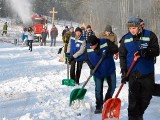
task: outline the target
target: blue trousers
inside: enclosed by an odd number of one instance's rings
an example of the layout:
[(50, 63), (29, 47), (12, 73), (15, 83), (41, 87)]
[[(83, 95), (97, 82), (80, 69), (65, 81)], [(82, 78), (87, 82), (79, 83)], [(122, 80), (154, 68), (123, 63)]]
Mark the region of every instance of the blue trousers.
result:
[[(115, 72), (113, 73), (109, 76), (102, 79), (100, 79), (96, 77), (95, 78), (95, 90), (96, 104), (96, 109), (101, 109), (103, 108), (103, 104), (107, 99), (112, 98), (112, 96), (114, 93), (116, 86), (116, 76)], [(105, 95), (105, 99), (103, 101), (103, 85), (105, 80), (107, 81), (108, 85), (108, 89)]]
[(54, 39), (51, 39), (51, 45), (49, 46), (52, 46), (54, 42), (54, 46), (56, 46), (56, 38), (52, 38)]

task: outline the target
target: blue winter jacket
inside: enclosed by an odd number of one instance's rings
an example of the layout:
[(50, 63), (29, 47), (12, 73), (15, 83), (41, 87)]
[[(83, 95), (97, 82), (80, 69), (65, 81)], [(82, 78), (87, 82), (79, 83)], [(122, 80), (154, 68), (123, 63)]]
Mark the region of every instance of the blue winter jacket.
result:
[[(138, 40), (135, 42), (134, 43), (133, 38), (131, 34), (132, 33), (127, 33), (125, 36), (124, 44), (127, 51), (127, 69), (129, 69), (134, 58), (134, 53), (139, 50), (142, 49), (144, 49), (148, 47), (150, 40), (150, 34), (151, 32), (147, 30), (143, 30), (143, 37), (140, 38), (140, 40)], [(144, 57), (146, 58), (140, 57), (142, 58), (139, 58), (134, 67), (132, 71), (133, 73), (136, 69), (137, 70), (141, 73), (145, 75), (146, 74), (148, 74), (154, 71), (154, 58), (152, 57)]]
[[(85, 40), (83, 36), (80, 37), (80, 39), (76, 39), (75, 37), (75, 33), (74, 36), (73, 34), (70, 40), (70, 56), (72, 56), (77, 52), (79, 51), (82, 44)], [(75, 61), (84, 61), (85, 59), (85, 53), (83, 53), (83, 54), (76, 58), (75, 57)]]
[[(105, 57), (105, 58), (99, 66), (94, 75), (96, 77), (102, 79), (109, 76), (114, 72), (115, 72), (115, 63), (113, 58), (113, 54), (108, 55), (110, 56)], [(91, 63), (94, 67), (96, 66), (98, 62), (101, 58), (103, 56), (103, 52), (106, 51), (108, 51), (108, 48), (107, 39), (100, 39), (100, 53), (97, 55), (94, 51), (94, 50), (90, 48), (90, 43), (87, 43), (87, 47), (86, 45), (87, 50), (88, 58)]]

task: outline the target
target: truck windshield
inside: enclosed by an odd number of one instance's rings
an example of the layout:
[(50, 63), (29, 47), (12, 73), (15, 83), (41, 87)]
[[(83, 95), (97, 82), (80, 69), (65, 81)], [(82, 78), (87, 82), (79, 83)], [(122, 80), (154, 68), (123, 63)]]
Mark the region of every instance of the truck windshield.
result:
[(33, 20), (33, 24), (36, 23), (44, 24), (43, 23), (43, 19), (39, 18), (33, 18), (35, 19), (31, 19)]

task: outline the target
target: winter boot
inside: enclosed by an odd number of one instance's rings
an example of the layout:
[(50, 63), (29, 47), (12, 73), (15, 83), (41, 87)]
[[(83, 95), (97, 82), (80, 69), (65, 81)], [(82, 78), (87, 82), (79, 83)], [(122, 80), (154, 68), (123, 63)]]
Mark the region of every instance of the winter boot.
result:
[(133, 117), (134, 116), (130, 116), (129, 115), (128, 120), (143, 120), (143, 116)]
[(143, 116), (140, 116), (136, 119), (139, 120), (143, 120)]
[(98, 114), (102, 113), (102, 109), (97, 109), (93, 112), (96, 114)]

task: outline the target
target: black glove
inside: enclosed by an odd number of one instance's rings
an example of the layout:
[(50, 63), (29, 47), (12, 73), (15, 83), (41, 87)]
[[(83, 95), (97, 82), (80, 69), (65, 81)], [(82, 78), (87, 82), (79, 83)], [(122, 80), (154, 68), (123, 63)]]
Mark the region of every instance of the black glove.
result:
[(95, 67), (93, 65), (89, 65), (89, 67), (92, 71)]
[(69, 62), (70, 65), (73, 60), (74, 62), (74, 57), (72, 57), (74, 56), (70, 57)]
[(65, 53), (65, 58), (69, 58), (70, 57), (70, 53)]
[(126, 72), (127, 74), (126, 70), (122, 70), (121, 72), (122, 74), (121, 79), (121, 83), (127, 84), (125, 83), (128, 82), (128, 77), (126, 77)]
[(146, 47), (145, 49), (141, 49), (137, 51), (139, 52), (135, 55), (139, 55), (141, 57), (147, 57), (148, 51), (148, 49)]

